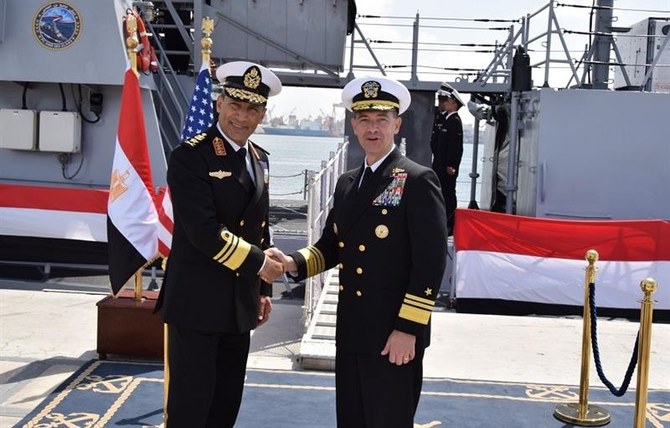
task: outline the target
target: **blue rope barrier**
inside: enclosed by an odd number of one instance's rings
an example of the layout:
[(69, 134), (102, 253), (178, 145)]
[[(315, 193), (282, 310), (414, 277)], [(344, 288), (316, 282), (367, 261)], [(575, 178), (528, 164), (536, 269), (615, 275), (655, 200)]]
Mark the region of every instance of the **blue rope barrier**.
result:
[(618, 389), (609, 381), (605, 375), (601, 364), (600, 355), (597, 338), (597, 314), (595, 302), (595, 283), (589, 283), (589, 294), (591, 325), (591, 339), (596, 369), (600, 379), (613, 395), (620, 397), (624, 395), (628, 388), (635, 368), (637, 363), (638, 355), (639, 330), (636, 339), (632, 356), (627, 369), (624, 379), (620, 388)]

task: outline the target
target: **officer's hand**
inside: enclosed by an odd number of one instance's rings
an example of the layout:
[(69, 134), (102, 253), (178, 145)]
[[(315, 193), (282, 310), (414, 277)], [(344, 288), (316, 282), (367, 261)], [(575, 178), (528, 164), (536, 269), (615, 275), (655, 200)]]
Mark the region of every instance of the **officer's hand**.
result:
[(283, 264), (266, 255), (265, 258), (265, 262), (263, 267), (259, 273), (260, 278), (264, 281), (268, 283), (273, 283), (275, 279), (284, 273), (284, 268)]
[(268, 321), (270, 314), (272, 310), (272, 305), (270, 297), (261, 295), (259, 300), (258, 321), (257, 327), (259, 327), (263, 324)]
[(397, 330), (393, 330), (388, 339), (384, 348), (381, 353), (381, 355), (389, 355), (389, 363), (399, 365), (408, 364), (415, 356), (415, 348), (416, 336)]
[(297, 272), (297, 267), (295, 262), (293, 258), (285, 254), (280, 250), (276, 247), (272, 247), (265, 250), (265, 254), (282, 263), (284, 267), (284, 272)]

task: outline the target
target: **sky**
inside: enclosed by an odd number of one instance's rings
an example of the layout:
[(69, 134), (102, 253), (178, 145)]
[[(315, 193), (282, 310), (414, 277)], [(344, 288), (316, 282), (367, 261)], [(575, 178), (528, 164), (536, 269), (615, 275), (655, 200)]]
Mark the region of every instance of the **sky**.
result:
[[(423, 81), (456, 81), (463, 78), (455, 72), (446, 73), (442, 68), (485, 68), (493, 57), (493, 53), (477, 53), (476, 50), (491, 50), (491, 47), (467, 47), (450, 45), (465, 43), (489, 44), (502, 43), (510, 33), (506, 30), (495, 30), (490, 28), (507, 28), (513, 24), (515, 33), (520, 27), (519, 22), (473, 22), (473, 18), (516, 20), (528, 14), (533, 14), (549, 3), (545, 0), (467, 0), (463, 1), (429, 0), (357, 0), (358, 15), (377, 15), (383, 18), (357, 18), (357, 22), (367, 39), (392, 41), (394, 44), (374, 44), (375, 53), (383, 65), (411, 65), (411, 51), (412, 23), (418, 12), (420, 21), (419, 41), (420, 45), (418, 78)], [(272, 99), (274, 116), (292, 113), (300, 117), (317, 116), (322, 111), (330, 115), (334, 110), (332, 104), (341, 102), (341, 89), (320, 89), (317, 97), (314, 89), (285, 87), (281, 93)], [(649, 16), (670, 17), (670, 0), (614, 0), (616, 26), (626, 27), (634, 24)], [(589, 31), (589, 9), (560, 6), (555, 8), (558, 22), (564, 30)], [(574, 58), (580, 58), (588, 41), (587, 35), (565, 34), (565, 40)], [(569, 66), (565, 65), (558, 69), (552, 69), (549, 80), (551, 87), (565, 87), (569, 77)], [(530, 38), (547, 30), (548, 14), (546, 10), (530, 19)], [(387, 69), (388, 76), (401, 80), (410, 80), (409, 67)], [(357, 48), (354, 52), (354, 64), (373, 65), (371, 58), (364, 50)], [(564, 58), (558, 36), (553, 36), (552, 41), (552, 58)], [(532, 45), (538, 52), (530, 52), (532, 64), (544, 59), (544, 49), (538, 42)], [(589, 6), (596, 0), (559, 0), (563, 4)], [(544, 79), (544, 70), (533, 70), (534, 85), (540, 86)], [(372, 70), (353, 70), (356, 77), (382, 74)], [(345, 75), (349, 68), (349, 39), (345, 53)], [(459, 112), (466, 122), (473, 119), (463, 107)], [(341, 108), (335, 108), (338, 117), (344, 113)]]

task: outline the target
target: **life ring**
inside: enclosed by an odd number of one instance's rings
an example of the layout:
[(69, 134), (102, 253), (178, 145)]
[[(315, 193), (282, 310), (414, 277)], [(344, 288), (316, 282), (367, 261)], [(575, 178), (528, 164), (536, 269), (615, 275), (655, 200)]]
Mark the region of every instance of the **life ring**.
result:
[[(157, 72), (158, 68), (158, 63), (154, 47), (152, 45), (149, 38), (149, 33), (147, 32), (145, 24), (139, 13), (135, 10), (129, 10), (126, 13), (131, 14), (135, 17), (137, 25), (137, 31), (136, 33), (139, 43), (137, 55), (137, 67), (138, 71), (144, 73)], [(125, 37), (129, 36), (126, 23), (126, 19), (124, 16), (124, 33)]]

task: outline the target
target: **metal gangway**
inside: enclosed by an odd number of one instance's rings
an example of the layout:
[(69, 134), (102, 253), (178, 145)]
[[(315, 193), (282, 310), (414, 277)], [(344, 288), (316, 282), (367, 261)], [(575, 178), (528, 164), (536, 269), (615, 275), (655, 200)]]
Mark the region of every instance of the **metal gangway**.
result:
[[(335, 328), (338, 288), (339, 280), (337, 267), (309, 278), (305, 279), (304, 319), (306, 331), (301, 342), (301, 362), (304, 368), (334, 370), (335, 346)], [(308, 171), (307, 200), (307, 246), (315, 243), (319, 238), (324, 227), (329, 210), (332, 208), (335, 188), (338, 178), (347, 168), (346, 162), (349, 145), (349, 141), (345, 139), (343, 143), (339, 144), (336, 152), (331, 152), (329, 161), (322, 161), (321, 170), (317, 172)]]

